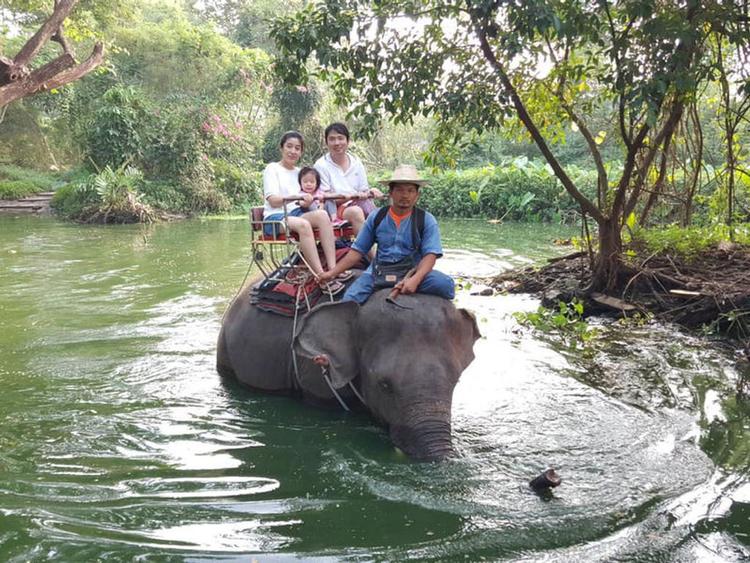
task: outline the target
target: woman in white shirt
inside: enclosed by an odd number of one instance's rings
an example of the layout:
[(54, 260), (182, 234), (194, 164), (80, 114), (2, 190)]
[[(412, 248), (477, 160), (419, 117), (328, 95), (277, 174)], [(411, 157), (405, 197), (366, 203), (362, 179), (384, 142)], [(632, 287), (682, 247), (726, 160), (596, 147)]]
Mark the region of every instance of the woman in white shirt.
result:
[[(290, 230), (297, 234), (302, 255), (312, 270), (314, 275), (318, 276), (324, 272), (314, 238), (313, 229), (317, 229), (327, 268), (331, 269), (336, 265), (335, 248), (335, 239), (329, 215), (323, 210), (306, 211), (313, 202), (311, 195), (301, 191), (298, 177), (299, 169), (296, 165), (302, 155), (304, 148), (304, 141), (300, 132), (290, 131), (283, 135), (280, 142), (281, 161), (268, 164), (263, 174), (263, 183), (265, 203), (264, 210), (264, 221), (281, 221), (284, 217), (284, 197), (300, 195), (302, 199), (298, 201), (287, 202), (287, 224)], [(270, 237), (278, 232), (278, 225), (266, 224), (263, 232)], [(329, 291), (342, 289), (341, 283), (329, 285)]]

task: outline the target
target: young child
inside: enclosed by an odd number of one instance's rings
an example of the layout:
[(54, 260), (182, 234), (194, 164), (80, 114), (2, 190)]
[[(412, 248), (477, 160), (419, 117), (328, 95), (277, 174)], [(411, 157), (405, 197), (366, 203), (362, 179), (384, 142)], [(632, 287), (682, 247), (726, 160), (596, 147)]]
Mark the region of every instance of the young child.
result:
[(319, 173), (315, 168), (309, 167), (304, 167), (299, 171), (298, 180), (302, 191), (311, 195), (315, 200), (309, 207), (305, 209), (305, 212), (319, 209), (322, 201), (323, 193), (320, 188), (321, 181)]
[[(321, 181), (319, 172), (315, 168), (309, 167), (303, 167), (298, 174), (298, 180), (302, 192), (309, 194), (315, 199), (308, 208), (300, 207), (304, 213), (324, 208), (329, 203), (334, 204), (333, 209), (336, 209), (334, 200), (330, 200), (326, 202), (323, 198), (323, 191), (320, 189)], [(349, 280), (353, 275), (350, 270), (346, 270), (337, 276), (337, 280), (341, 282)], [(337, 224), (332, 221), (333, 225)]]

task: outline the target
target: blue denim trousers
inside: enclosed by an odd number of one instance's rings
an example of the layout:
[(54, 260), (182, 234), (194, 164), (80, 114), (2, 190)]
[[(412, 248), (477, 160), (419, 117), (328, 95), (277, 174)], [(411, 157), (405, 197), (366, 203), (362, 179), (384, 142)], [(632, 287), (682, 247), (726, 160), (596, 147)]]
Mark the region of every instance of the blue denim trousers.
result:
[[(455, 284), (453, 279), (447, 275), (437, 270), (431, 270), (422, 281), (418, 287), (417, 292), (422, 293), (436, 295), (450, 300), (454, 298), (455, 294)], [(364, 272), (346, 291), (342, 299), (344, 301), (354, 301), (361, 305), (367, 300), (374, 291), (374, 279), (372, 274), (368, 272)]]

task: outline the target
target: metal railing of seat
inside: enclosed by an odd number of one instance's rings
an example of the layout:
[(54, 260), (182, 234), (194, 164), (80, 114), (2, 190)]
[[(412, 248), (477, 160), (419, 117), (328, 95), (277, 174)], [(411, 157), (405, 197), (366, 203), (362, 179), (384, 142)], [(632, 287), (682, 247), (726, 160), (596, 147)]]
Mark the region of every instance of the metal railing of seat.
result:
[[(283, 217), (276, 221), (268, 221), (263, 218), (264, 207), (254, 207), (250, 209), (249, 214), (251, 229), (251, 265), (256, 264), (264, 278), (269, 279), (276, 273), (280, 272), (285, 275), (291, 270), (299, 270), (303, 269), (310, 273), (312, 272), (300, 250), (298, 236), (288, 227), (288, 203), (300, 201), (304, 196), (298, 195), (283, 198)], [(335, 238), (352, 240), (354, 232), (348, 222), (334, 226)], [(320, 201), (350, 201), (359, 199), (355, 196), (350, 196), (335, 194), (330, 194), (317, 199)], [(266, 229), (269, 225), (272, 234), (266, 234)], [(315, 232), (317, 241), (317, 230)]]
[[(287, 206), (285, 201), (283, 205), (284, 215), (280, 221), (266, 221), (263, 217), (264, 207), (254, 207), (250, 209), (251, 241), (251, 263), (257, 265), (262, 275), (267, 279), (275, 272), (279, 271), (285, 263), (289, 264), (295, 260), (297, 255), (301, 257), (298, 242), (287, 225)], [(272, 235), (265, 234), (265, 226), (271, 226)]]

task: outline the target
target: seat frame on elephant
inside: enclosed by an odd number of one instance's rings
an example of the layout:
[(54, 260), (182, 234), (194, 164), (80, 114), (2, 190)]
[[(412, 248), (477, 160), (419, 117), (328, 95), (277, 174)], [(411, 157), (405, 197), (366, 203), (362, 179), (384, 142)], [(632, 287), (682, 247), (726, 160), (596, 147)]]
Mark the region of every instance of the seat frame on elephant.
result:
[[(288, 216), (287, 203), (297, 198), (285, 198), (283, 209), (283, 218), (278, 221), (267, 221), (263, 219), (264, 208), (259, 206), (250, 209), (249, 214), (251, 229), (251, 267), (256, 264), (265, 280), (282, 281), (291, 277), (298, 280), (297, 299), (304, 296), (308, 313), (311, 307), (304, 289), (305, 283), (313, 274), (312, 269), (300, 250), (298, 235), (290, 230), (287, 221)], [(334, 226), (334, 235), (336, 239), (351, 241), (354, 237), (353, 229), (347, 221)], [(332, 384), (328, 372), (327, 366), (321, 366), (321, 374), (339, 403), (346, 411), (350, 409)], [(295, 377), (299, 379), (297, 360), (294, 352), (290, 349)], [(295, 308), (291, 333), (294, 334), (299, 320), (299, 310)], [(317, 228), (313, 232), (316, 243), (319, 245), (319, 234)], [(272, 226), (272, 235), (265, 234), (265, 226)], [(350, 384), (355, 395), (364, 403), (362, 398), (354, 387)], [(326, 199), (338, 199), (333, 196)], [(329, 295), (332, 301), (334, 295)]]
[[(254, 207), (250, 209), (249, 214), (251, 229), (251, 266), (256, 265), (266, 280), (273, 279), (274, 273), (295, 270), (301, 275), (312, 275), (312, 269), (304, 257), (299, 247), (299, 236), (290, 230), (287, 221), (287, 202), (296, 198), (285, 198), (283, 209), (283, 219), (276, 221), (267, 221), (263, 219), (264, 207)], [(354, 235), (351, 225), (347, 222), (334, 226), (334, 235), (336, 239), (352, 240)], [(265, 233), (265, 226), (272, 226), (273, 234), (269, 235)], [(313, 231), (316, 243), (320, 242), (317, 229)]]

